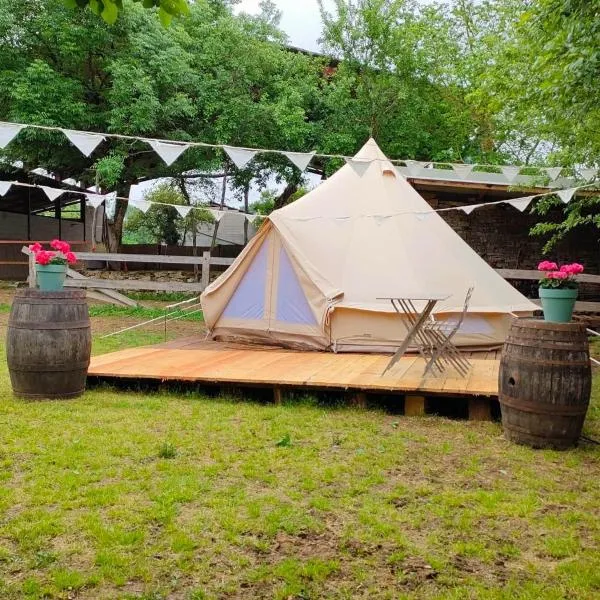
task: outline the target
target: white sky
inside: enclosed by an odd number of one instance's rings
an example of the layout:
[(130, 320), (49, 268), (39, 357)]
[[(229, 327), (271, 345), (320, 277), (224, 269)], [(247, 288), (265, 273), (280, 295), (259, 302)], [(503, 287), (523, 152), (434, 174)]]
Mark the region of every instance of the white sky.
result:
[[(282, 13), (281, 27), (287, 34), (292, 45), (315, 51), (319, 49), (318, 40), (322, 31), (320, 13), (317, 0), (273, 0)], [(236, 12), (246, 12), (252, 14), (258, 12), (260, 0), (242, 0), (236, 7)]]

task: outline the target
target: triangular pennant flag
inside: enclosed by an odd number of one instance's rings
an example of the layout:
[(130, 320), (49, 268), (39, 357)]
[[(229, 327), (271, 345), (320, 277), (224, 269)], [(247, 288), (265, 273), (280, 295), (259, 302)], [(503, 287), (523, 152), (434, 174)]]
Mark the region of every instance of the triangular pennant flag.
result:
[(529, 196), (527, 197), (519, 198), (505, 201), (512, 206), (522, 212), (528, 207), (532, 200), (533, 200), (534, 196)]
[(471, 173), (475, 165), (469, 164), (452, 164), (453, 169), (458, 175), (462, 179), (466, 179)]
[(12, 185), (11, 182), (0, 181), (0, 196), (4, 196), (8, 191)]
[(262, 216), (264, 215), (254, 214), (246, 214), (245, 216), (249, 223), (253, 224), (258, 220), (266, 217)]
[(257, 151), (234, 147), (227, 146), (223, 146), (223, 149), (238, 169), (243, 169), (254, 157), (257, 153)]
[(594, 168), (585, 168), (580, 171), (582, 178), (586, 181), (590, 181), (595, 179), (598, 172), (598, 169)]
[(57, 198), (63, 194), (66, 190), (44, 186), (39, 186), (44, 192), (48, 198), (52, 201), (56, 200)]
[(0, 123), (0, 149), (4, 148), (14, 139), (24, 126), (22, 125), (10, 123)]
[(143, 200), (133, 199), (130, 198), (128, 202), (132, 206), (140, 210), (144, 213), (145, 213), (151, 208), (152, 204), (152, 203)]
[(190, 212), (193, 208), (192, 206), (184, 205), (175, 205), (174, 207), (177, 211), (181, 217), (185, 218)]
[(562, 167), (550, 167), (544, 169), (549, 176), (554, 182), (554, 179), (555, 181), (562, 171)]
[(87, 203), (95, 209), (97, 209), (105, 200), (105, 196), (100, 194), (91, 193), (87, 193), (89, 194), (86, 194)]
[(473, 205), (461, 206), (460, 209), (461, 210), (468, 215), (469, 214), (475, 210), (475, 209), (480, 207), (481, 206), (483, 205), (479, 204), (475, 204), (477, 205)]
[(562, 190), (558, 190), (556, 193), (565, 204), (569, 202), (572, 198), (577, 188), (567, 188)]
[(346, 163), (352, 168), (359, 177), (363, 176), (371, 164), (372, 161), (364, 159), (345, 158)]
[(104, 135), (65, 129), (61, 130), (71, 143), (79, 149), (84, 155), (89, 157), (99, 144), (105, 139)]
[(188, 144), (183, 144), (164, 142), (156, 140), (146, 139), (145, 140), (163, 160), (167, 166), (172, 165), (179, 157), (182, 153), (191, 146)]
[(213, 216), (216, 222), (219, 222), (226, 213), (226, 211), (222, 211), (213, 209), (208, 209), (209, 211)]
[(308, 166), (311, 160), (315, 154), (315, 152), (306, 153), (294, 152), (282, 152), (300, 171), (304, 172)]
[(519, 173), (521, 168), (517, 166), (505, 166), (501, 167), (502, 172), (509, 182), (513, 182)]

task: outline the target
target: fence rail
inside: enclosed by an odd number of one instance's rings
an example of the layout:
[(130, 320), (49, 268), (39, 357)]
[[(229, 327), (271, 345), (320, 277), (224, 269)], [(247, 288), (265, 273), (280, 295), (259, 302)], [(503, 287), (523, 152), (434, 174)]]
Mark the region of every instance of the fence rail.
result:
[[(534, 270), (528, 270), (496, 269), (496, 272), (506, 279), (523, 280), (536, 280), (540, 279), (540, 271)], [(600, 285), (600, 275), (580, 274), (582, 275), (577, 275), (577, 280), (582, 283), (596, 284)]]

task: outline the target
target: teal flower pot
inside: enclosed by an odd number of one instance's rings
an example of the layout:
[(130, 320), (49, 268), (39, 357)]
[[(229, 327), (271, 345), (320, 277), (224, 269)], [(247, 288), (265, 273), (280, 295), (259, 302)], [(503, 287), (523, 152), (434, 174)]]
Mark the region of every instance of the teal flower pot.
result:
[(50, 291), (48, 292), (61, 291), (63, 288), (67, 270), (67, 265), (63, 264), (54, 264), (44, 265), (36, 264), (36, 277), (38, 286), (41, 291)]
[(560, 323), (567, 323), (571, 321), (576, 299), (578, 295), (578, 289), (573, 289), (539, 288), (539, 296), (541, 300), (545, 321)]

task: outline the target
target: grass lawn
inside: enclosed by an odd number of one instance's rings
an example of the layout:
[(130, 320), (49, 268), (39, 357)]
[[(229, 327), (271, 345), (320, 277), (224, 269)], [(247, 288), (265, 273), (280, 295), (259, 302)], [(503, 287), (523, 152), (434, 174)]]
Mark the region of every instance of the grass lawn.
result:
[[(499, 424), (397, 416), (381, 411), (326, 407), (308, 399), (278, 406), (180, 393), (133, 393), (100, 387), (77, 400), (29, 403), (13, 400), (1, 347), (0, 399), (0, 598), (120, 598), (197, 600), (207, 598), (466, 598), (591, 599), (600, 597), (600, 446), (587, 444), (568, 452), (535, 451), (505, 442)], [(115, 338), (95, 339), (95, 352), (161, 340), (161, 333), (136, 332)], [(597, 376), (585, 434), (600, 440), (600, 380)]]

